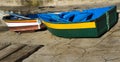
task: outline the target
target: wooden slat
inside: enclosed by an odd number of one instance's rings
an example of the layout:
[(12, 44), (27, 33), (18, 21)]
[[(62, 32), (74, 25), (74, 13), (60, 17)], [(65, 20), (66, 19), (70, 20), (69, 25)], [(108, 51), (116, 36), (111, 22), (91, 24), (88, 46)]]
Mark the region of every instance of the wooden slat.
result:
[(27, 46), (16, 52), (7, 57), (0, 61), (1, 62), (21, 62), (21, 61), (29, 56), (40, 48), (44, 46), (40, 45), (38, 46)]
[(14, 44), (16, 45), (11, 45), (7, 47), (4, 49), (0, 50), (0, 60), (1, 60), (6, 57), (13, 53), (21, 48), (25, 46), (26, 45), (20, 44)]
[(9, 46), (11, 44), (9, 43), (0, 43), (0, 50), (4, 49), (4, 48)]

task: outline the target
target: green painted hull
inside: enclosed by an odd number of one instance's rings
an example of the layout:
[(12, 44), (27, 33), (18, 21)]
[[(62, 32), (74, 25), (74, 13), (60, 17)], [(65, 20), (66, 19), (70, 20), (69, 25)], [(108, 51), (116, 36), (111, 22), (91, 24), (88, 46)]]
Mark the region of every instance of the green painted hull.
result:
[(71, 38), (78, 38), (83, 37), (81, 38), (85, 37), (83, 38), (88, 37), (100, 37), (101, 36), (108, 31), (116, 24), (118, 20), (118, 16), (116, 10), (116, 6), (110, 10), (100, 17), (95, 20), (94, 19), (96, 26), (96, 28), (91, 28), (77, 29), (57, 29), (49, 28), (48, 26), (48, 29), (52, 34), (60, 37)]

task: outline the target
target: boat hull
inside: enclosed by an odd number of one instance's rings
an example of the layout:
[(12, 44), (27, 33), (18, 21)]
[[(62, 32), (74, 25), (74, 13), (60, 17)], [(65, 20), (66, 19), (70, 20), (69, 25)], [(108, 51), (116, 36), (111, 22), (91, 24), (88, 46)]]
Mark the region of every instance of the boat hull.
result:
[(5, 22), (8, 27), (10, 31), (33, 31), (38, 30), (43, 28), (42, 24), (43, 25), (40, 21), (39, 23), (37, 19), (33, 19), (35, 20), (5, 20)]
[(112, 28), (118, 21), (118, 15), (116, 10), (116, 6), (114, 6), (108, 11), (107, 11), (102, 15), (94, 20), (92, 20), (89, 22), (81, 22), (83, 23), (79, 22), (75, 22), (77, 23), (72, 22), (66, 23), (59, 23), (61, 22), (57, 23), (53, 22), (48, 22), (43, 20), (43, 23), (47, 26), (49, 31), (54, 35), (61, 37), (70, 38), (91, 38), (100, 37)]

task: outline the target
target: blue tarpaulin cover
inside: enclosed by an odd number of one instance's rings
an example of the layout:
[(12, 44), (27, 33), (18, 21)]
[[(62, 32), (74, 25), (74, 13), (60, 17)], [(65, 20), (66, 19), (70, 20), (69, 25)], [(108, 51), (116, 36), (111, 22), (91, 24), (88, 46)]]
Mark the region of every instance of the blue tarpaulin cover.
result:
[(14, 14), (10, 14), (10, 17), (8, 19), (14, 20), (19, 19), (34, 19), (38, 18), (38, 14), (31, 14), (23, 15), (12, 13)]
[(44, 13), (38, 14), (38, 16), (41, 20), (42, 19), (47, 22), (62, 22), (66, 23), (71, 22), (88, 22), (94, 20), (99, 17), (103, 15), (104, 14), (114, 6), (106, 6), (108, 7), (96, 8), (95, 8), (84, 10), (82, 12), (78, 10), (76, 10), (65, 12), (60, 12), (59, 14), (53, 13)]

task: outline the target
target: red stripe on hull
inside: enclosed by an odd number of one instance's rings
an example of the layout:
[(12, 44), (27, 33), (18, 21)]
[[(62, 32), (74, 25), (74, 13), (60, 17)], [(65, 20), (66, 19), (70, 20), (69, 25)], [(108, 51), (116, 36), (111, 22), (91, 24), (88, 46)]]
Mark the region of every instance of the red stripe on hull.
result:
[(9, 30), (12, 31), (31, 31), (38, 30), (38, 25), (33, 25), (35, 26), (27, 26), (15, 27), (9, 27)]

